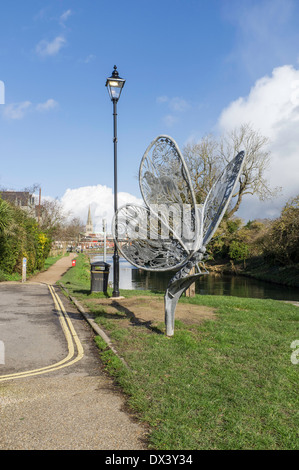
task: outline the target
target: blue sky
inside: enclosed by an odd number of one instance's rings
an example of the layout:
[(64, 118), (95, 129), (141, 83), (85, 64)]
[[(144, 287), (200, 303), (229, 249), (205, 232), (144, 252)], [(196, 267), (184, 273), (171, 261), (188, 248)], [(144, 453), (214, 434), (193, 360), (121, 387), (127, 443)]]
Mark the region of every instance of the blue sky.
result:
[[(299, 99), (299, 2), (295, 0), (115, 0), (112, 5), (101, 0), (11, 0), (1, 4), (0, 79), (5, 85), (5, 104), (0, 106), (0, 186), (18, 190), (36, 183), (41, 185), (43, 195), (61, 199), (72, 212), (84, 219), (90, 201), (97, 224), (103, 216), (109, 218), (113, 187), (112, 105), (104, 83), (116, 64), (126, 83), (118, 105), (118, 191), (140, 199), (137, 176), (140, 160), (148, 144), (159, 134), (169, 134), (182, 147), (191, 139), (199, 139), (207, 133), (218, 134), (234, 125), (251, 120), (254, 126), (257, 115), (258, 129), (273, 136), (273, 166), (270, 176), (274, 184), (278, 184), (284, 167), (284, 198), (264, 204), (250, 198), (245, 202), (241, 216), (250, 218), (276, 215), (285, 198), (298, 194), (299, 172), (297, 154), (299, 143), (295, 130), (298, 115), (297, 90)], [(291, 163), (295, 166), (290, 183), (284, 162), (286, 141), (292, 156)], [(278, 138), (274, 132), (281, 113), (288, 106), (289, 112)], [(270, 101), (276, 107), (267, 114), (264, 99), (273, 90)], [(287, 96), (282, 93), (287, 88)]]

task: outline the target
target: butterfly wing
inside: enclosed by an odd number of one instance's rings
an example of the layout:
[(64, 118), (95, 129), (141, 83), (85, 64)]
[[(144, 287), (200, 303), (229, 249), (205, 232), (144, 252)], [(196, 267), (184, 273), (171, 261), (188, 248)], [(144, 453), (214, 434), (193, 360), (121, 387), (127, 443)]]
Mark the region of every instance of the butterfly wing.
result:
[(113, 235), (119, 251), (127, 261), (138, 268), (151, 271), (165, 271), (174, 270), (180, 268), (190, 256), (189, 252), (180, 241), (174, 237), (168, 225), (164, 224), (162, 219), (147, 207), (131, 204), (127, 204), (119, 209), (116, 213), (113, 219), (112, 224)]
[(203, 245), (205, 246), (211, 239), (217, 229), (228, 206), (242, 170), (245, 158), (245, 154), (243, 150), (236, 155), (236, 156), (226, 167), (211, 189), (204, 204), (203, 211)]
[[(181, 243), (190, 254), (195, 251), (200, 247), (202, 241), (201, 232), (202, 225), (200, 219), (200, 213), (197, 209), (195, 196), (187, 166), (176, 142), (170, 136), (162, 135), (154, 139), (148, 147), (141, 161), (139, 175), (140, 190), (146, 205), (158, 217), (162, 220), (164, 224), (170, 226), (175, 238), (179, 239)], [(169, 215), (171, 209), (172, 215), (172, 220), (170, 224)]]

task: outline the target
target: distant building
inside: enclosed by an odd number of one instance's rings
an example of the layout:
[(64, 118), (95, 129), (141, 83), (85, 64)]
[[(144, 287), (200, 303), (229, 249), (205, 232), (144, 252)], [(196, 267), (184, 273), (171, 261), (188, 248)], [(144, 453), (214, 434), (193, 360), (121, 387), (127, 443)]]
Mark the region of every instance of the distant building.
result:
[[(89, 205), (87, 220), (85, 228), (85, 233), (81, 234), (80, 242), (78, 244), (81, 248), (86, 249), (99, 249), (103, 247), (104, 239), (103, 232), (97, 233), (94, 230), (93, 222), (92, 220), (90, 207)], [(106, 246), (110, 248), (114, 248), (114, 241), (111, 235), (107, 234), (106, 241)]]
[(29, 212), (31, 212), (35, 210), (35, 199), (33, 195), (29, 192), (27, 191), (1, 191), (0, 194), (1, 198), (12, 204), (25, 210)]
[[(0, 197), (11, 204), (16, 206), (27, 212), (30, 216), (34, 218), (39, 222), (41, 210), (40, 202), (36, 205), (36, 199), (31, 192), (27, 191), (12, 191), (7, 190), (3, 191), (0, 191)], [(41, 191), (40, 194), (39, 201), (41, 197)]]
[(89, 205), (88, 216), (86, 226), (85, 232), (85, 236), (89, 236), (93, 234), (94, 233), (93, 228), (92, 218), (91, 217), (90, 207)]

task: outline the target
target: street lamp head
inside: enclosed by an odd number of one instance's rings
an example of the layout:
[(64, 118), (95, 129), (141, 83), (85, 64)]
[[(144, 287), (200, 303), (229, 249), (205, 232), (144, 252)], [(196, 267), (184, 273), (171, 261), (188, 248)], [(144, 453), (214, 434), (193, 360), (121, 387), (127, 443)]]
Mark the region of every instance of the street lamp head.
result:
[(112, 101), (118, 101), (123, 87), (125, 83), (125, 80), (119, 77), (119, 76), (116, 65), (115, 64), (111, 77), (107, 78), (106, 82), (106, 86), (108, 90), (109, 95)]

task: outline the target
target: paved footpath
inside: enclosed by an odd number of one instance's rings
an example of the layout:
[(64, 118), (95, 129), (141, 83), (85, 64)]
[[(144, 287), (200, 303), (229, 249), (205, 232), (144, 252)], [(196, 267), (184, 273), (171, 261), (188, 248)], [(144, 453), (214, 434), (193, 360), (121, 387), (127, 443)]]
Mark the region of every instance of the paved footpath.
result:
[[(49, 287), (46, 283), (53, 284), (71, 265), (72, 256), (61, 260), (46, 273), (42, 273), (33, 280), (25, 283), (0, 283), (0, 344), (5, 346), (4, 364), (0, 364), (0, 450), (146, 450), (146, 427), (139, 423), (126, 408), (126, 403), (124, 397), (104, 371), (99, 358), (98, 351), (93, 341), (94, 333), (73, 304), (61, 294), (58, 288)], [(63, 301), (63, 306), (59, 305), (59, 299)]]
[(30, 282), (35, 282), (51, 284), (55, 284), (62, 276), (72, 265), (72, 260), (76, 258), (77, 255), (73, 253), (70, 253), (69, 256), (65, 256), (61, 258), (53, 265), (46, 271), (40, 273), (30, 278)]

